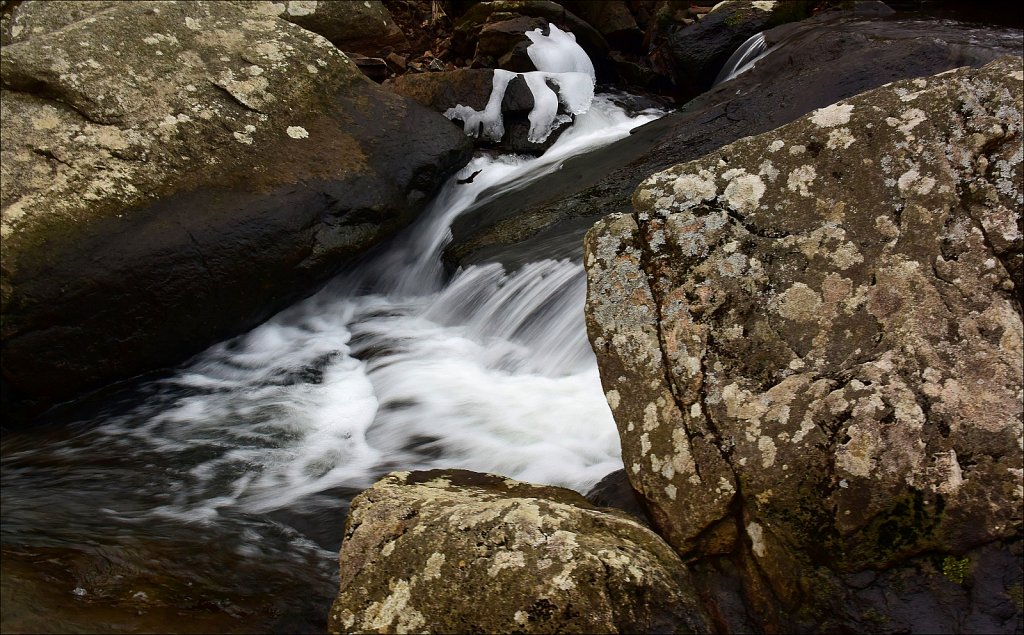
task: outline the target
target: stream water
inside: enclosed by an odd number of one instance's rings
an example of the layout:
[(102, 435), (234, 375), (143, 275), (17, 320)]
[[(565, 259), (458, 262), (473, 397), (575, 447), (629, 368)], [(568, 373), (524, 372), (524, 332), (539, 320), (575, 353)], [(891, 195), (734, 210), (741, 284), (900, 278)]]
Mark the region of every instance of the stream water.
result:
[[(621, 467), (618, 436), (603, 395), (582, 319), (586, 280), (580, 262), (543, 260), (507, 272), (498, 264), (469, 267), (446, 277), (439, 258), (453, 219), (470, 206), (557, 169), (563, 160), (626, 136), (630, 129), (658, 117), (654, 111), (631, 116), (600, 95), (541, 158), (479, 155), (443, 188), (418, 222), (372, 258), (339, 276), (316, 295), (288, 309), (252, 331), (212, 347), (165, 377), (146, 381), (53, 429), (3, 434), (2, 520), (4, 631), (227, 632), (323, 630), (327, 609), (336, 592), (337, 552), (349, 500), (383, 474), (394, 469), (466, 468), (585, 491), (605, 474)], [(470, 184), (456, 182), (479, 170)]]

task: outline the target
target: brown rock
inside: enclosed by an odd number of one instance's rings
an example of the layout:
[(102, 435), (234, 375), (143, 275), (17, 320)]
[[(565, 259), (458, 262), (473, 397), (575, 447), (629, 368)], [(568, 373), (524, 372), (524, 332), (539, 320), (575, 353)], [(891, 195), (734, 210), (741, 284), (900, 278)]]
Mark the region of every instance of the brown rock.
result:
[(531, 485), (496, 476), (456, 470), (390, 474), (353, 501), (340, 554), (340, 591), (329, 617), (329, 632), (454, 632), (521, 633), (707, 632), (708, 624), (690, 584), (686, 567), (659, 537), (623, 512), (596, 508), (575, 492), (555, 487)]
[[(928, 554), (942, 554), (938, 578), (950, 578), (960, 557), (992, 546), (1007, 557), (1021, 536), (1022, 325), (1019, 300), (1024, 170), (1022, 164), (1024, 72), (1020, 58), (1004, 58), (976, 71), (964, 69), (890, 85), (818, 110), (776, 131), (738, 141), (701, 159), (655, 174), (636, 189), (633, 214), (612, 215), (587, 234), (588, 327), (620, 433), (627, 473), (663, 534), (681, 554), (700, 558), (719, 523), (733, 523), (742, 542), (747, 599), (775, 629), (794, 631), (864, 629), (864, 616), (850, 611), (851, 601), (896, 620), (894, 605), (851, 590), (838, 575), (879, 570), (918, 581)], [(993, 612), (953, 587), (923, 593), (912, 605), (958, 605), (963, 613), (902, 615), (913, 631), (948, 630), (975, 613), (1012, 632), (1013, 613)], [(963, 576), (1002, 578), (1009, 594), (1020, 569), (966, 572)]]

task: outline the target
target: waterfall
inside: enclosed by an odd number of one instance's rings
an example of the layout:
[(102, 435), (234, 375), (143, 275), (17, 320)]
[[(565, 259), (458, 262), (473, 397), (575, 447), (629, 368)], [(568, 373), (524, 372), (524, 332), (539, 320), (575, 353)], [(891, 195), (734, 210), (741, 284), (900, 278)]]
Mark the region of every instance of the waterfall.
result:
[[(81, 408), (78, 420), (57, 430), (30, 431), (3, 436), (3, 529), (6, 561), (54, 568), (69, 584), (28, 595), (46, 601), (119, 601), (121, 591), (97, 586), (123, 579), (125, 602), (136, 602), (158, 588), (170, 597), (217, 597), (214, 612), (237, 630), (236, 616), (248, 616), (241, 630), (285, 632), (315, 631), (336, 589), (336, 556), (348, 500), (387, 472), (400, 469), (464, 468), (585, 491), (608, 472), (621, 468), (619, 438), (601, 386), (584, 323), (585, 274), (580, 261), (540, 260), (508, 272), (498, 263), (470, 266), (446, 276), (440, 257), (455, 218), (470, 207), (559, 169), (564, 160), (610, 143), (663, 114), (651, 111), (632, 116), (600, 94), (541, 157), (478, 155), (442, 188), (418, 220), (369, 260), (335, 278), (317, 294), (285, 310), (253, 330), (209, 348), (163, 378), (146, 381), (92, 409)], [(123, 567), (117, 577), (79, 575), (77, 567), (99, 562)], [(57, 630), (77, 630), (81, 625), (54, 622)], [(184, 609), (190, 615), (206, 614), (201, 607)]]
[[(144, 385), (128, 405), (116, 404), (70, 428), (74, 432), (43, 446), (5, 450), (4, 487), (11, 501), (99, 497), (103, 502), (88, 522), (144, 522), (216, 523), (302, 505), (306, 497), (333, 491), (358, 491), (393, 469), (465, 468), (584, 491), (621, 464), (617, 431), (604, 397), (583, 320), (585, 277), (581, 262), (542, 260), (509, 272), (497, 263), (468, 267), (447, 280), (440, 259), (454, 218), (474, 204), (558, 169), (565, 159), (627, 136), (630, 130), (661, 115), (650, 111), (632, 117), (601, 94), (542, 157), (478, 155), (445, 185), (421, 217), (376, 258), (335, 279), (319, 293), (291, 307), (251, 331), (211, 347), (167, 377)], [(28, 474), (58, 456), (67, 477), (108, 463), (130, 466), (113, 482), (80, 479), (71, 488), (47, 491), (47, 481), (30, 480)], [(479, 171), (470, 184), (457, 181)], [(46, 524), (36, 518), (33, 531)]]
[(714, 81), (713, 87), (730, 80), (753, 67), (756, 62), (769, 52), (763, 32), (759, 32), (747, 39), (729, 58)]

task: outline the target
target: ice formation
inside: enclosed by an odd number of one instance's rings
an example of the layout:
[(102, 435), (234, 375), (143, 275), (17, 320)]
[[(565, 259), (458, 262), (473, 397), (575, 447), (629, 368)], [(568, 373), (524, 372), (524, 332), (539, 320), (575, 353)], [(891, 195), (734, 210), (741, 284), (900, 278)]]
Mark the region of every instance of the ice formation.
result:
[(444, 113), (447, 118), (452, 119), (457, 118), (462, 120), (464, 124), (464, 130), (467, 135), (478, 136), (495, 142), (500, 141), (504, 134), (503, 120), (501, 114), (501, 106), (508, 83), (517, 75), (507, 70), (495, 69), (492, 80), (492, 90), (487, 104), (482, 112), (476, 110), (471, 107), (459, 104)]
[[(588, 111), (593, 99), (596, 76), (593, 65), (586, 53), (577, 43), (573, 34), (562, 31), (552, 24), (546, 37), (540, 28), (526, 33), (531, 42), (527, 54), (538, 70), (519, 74), (524, 78), (534, 97), (534, 106), (529, 115), (530, 127), (528, 138), (532, 143), (543, 143), (558, 124), (568, 121), (567, 115), (557, 113), (559, 102), (574, 116)], [(450, 119), (462, 119), (466, 135), (479, 136), (496, 143), (505, 134), (501, 106), (508, 83), (518, 74), (495, 68), (490, 97), (482, 112), (460, 104), (443, 113)], [(557, 87), (557, 95), (548, 83)]]

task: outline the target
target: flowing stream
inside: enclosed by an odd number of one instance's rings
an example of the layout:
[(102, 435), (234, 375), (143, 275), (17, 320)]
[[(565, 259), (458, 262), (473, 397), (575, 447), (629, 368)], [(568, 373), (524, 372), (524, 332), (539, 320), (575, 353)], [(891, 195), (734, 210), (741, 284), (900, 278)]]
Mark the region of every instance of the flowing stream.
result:
[[(318, 631), (336, 589), (336, 557), (348, 500), (386, 472), (398, 469), (466, 468), (585, 491), (605, 474), (621, 467), (618, 436), (601, 388), (582, 319), (586, 280), (580, 262), (543, 260), (507, 273), (500, 264), (472, 266), (446, 277), (439, 258), (454, 217), (474, 204), (557, 169), (563, 159), (610, 143), (659, 115), (651, 110), (632, 117), (600, 95), (589, 109), (539, 158), (479, 155), (444, 186), (418, 222), (372, 258), (336, 278), (319, 293), (247, 333), (212, 347), (166, 377), (150, 380), (55, 429), (3, 434), (2, 513), (4, 620), (9, 630), (132, 631)], [(479, 171), (470, 184), (456, 181)]]

